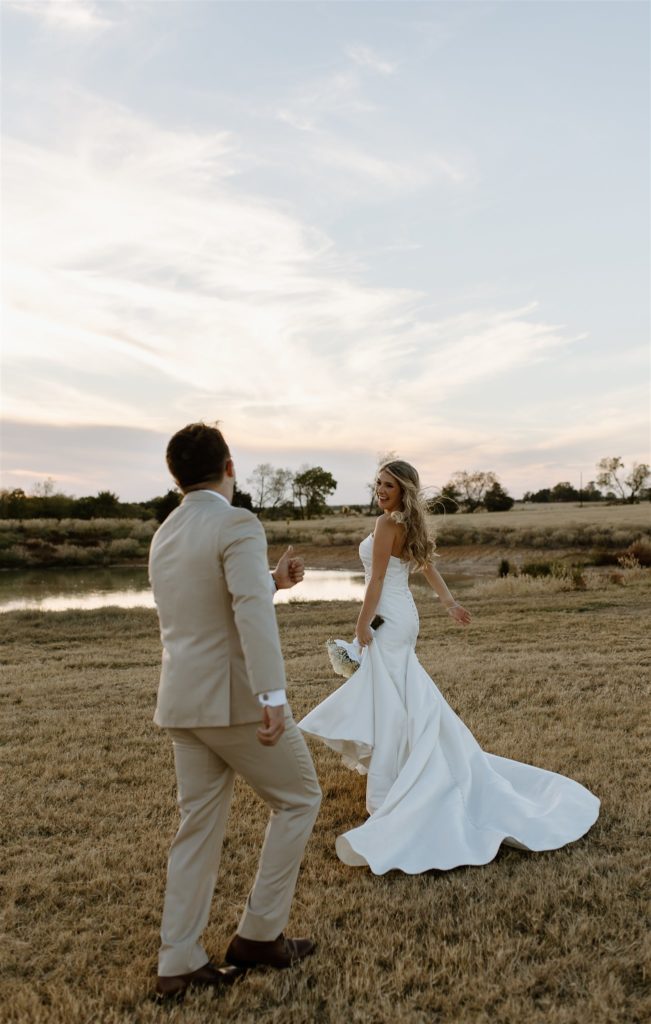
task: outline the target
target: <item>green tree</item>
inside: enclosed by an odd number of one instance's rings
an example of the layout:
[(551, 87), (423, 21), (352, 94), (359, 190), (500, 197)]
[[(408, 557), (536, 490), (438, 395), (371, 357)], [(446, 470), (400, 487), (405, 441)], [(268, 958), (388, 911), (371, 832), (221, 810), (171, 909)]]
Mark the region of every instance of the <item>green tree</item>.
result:
[(299, 506), (301, 518), (309, 518), (323, 514), (326, 510), (326, 497), (335, 491), (337, 484), (332, 475), (321, 467), (303, 467), (293, 478), (293, 491), (294, 497)]
[(156, 497), (150, 500), (147, 505), (152, 511), (158, 523), (162, 523), (169, 515), (180, 503), (182, 496), (178, 490), (174, 489), (170, 489), (165, 495)]
[(523, 496), (523, 502), (549, 503), (551, 499), (551, 488), (544, 488), (536, 492), (527, 491)]
[(594, 481), (589, 481), (580, 493), (584, 501), (599, 501), (603, 499), (603, 496), (601, 492), (597, 487)]
[(567, 481), (563, 481), (556, 484), (551, 490), (550, 500), (555, 502), (562, 501), (577, 501), (580, 497), (579, 492), (575, 489), (571, 483)]
[(448, 483), (441, 490), (439, 494), (427, 502), (428, 511), (433, 514), (454, 514), (460, 509), (461, 494), (452, 483)]
[(250, 493), (241, 490), (235, 485), (232, 503), (233, 507), (239, 507), (247, 509), (250, 511), (254, 511), (252, 497)]
[(22, 488), (16, 488), (12, 490), (2, 490), (0, 493), (0, 504), (1, 514), (3, 519), (21, 519), (26, 517), (29, 499)]
[(488, 512), (499, 511), (506, 511), (511, 509), (514, 503), (514, 499), (509, 495), (499, 482), (496, 481), (486, 492), (484, 499), (484, 505)]
[(112, 491), (101, 491), (95, 496), (85, 496), (76, 500), (73, 507), (73, 516), (84, 519), (105, 518), (116, 518), (122, 515), (119, 499)]

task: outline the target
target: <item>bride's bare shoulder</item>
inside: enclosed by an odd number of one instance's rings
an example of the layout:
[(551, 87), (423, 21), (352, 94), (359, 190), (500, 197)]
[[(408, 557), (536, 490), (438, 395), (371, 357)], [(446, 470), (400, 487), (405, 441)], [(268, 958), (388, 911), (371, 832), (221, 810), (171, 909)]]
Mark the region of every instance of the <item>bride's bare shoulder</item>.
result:
[(376, 521), (374, 535), (395, 536), (398, 529), (398, 524), (389, 516), (382, 514), (376, 518)]

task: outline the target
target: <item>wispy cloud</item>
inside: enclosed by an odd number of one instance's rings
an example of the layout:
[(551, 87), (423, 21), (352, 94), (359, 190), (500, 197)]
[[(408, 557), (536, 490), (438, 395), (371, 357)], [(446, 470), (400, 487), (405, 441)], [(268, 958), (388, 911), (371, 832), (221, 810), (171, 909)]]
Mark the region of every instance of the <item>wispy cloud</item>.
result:
[[(98, 5), (90, 0), (4, 0), (5, 7), (40, 20), (50, 28), (81, 34), (95, 34), (113, 26), (115, 22), (101, 13)], [(116, 9), (121, 5), (115, 1), (111, 6)]]
[(410, 192), (443, 182), (454, 185), (471, 184), (475, 179), (475, 172), (470, 164), (466, 165), (459, 161), (429, 153), (415, 155), (411, 157), (405, 156), (399, 159), (373, 153), (348, 141), (324, 135), (314, 141), (309, 155), (316, 165), (326, 165), (347, 174), (349, 186), (356, 189), (365, 188), (372, 184), (393, 192)]
[(348, 56), (354, 63), (363, 68), (369, 69), (379, 74), (388, 76), (394, 74), (397, 69), (397, 64), (383, 58), (371, 48), (365, 45), (351, 45), (346, 48), (346, 52)]
[[(392, 447), (424, 464), (431, 483), (457, 468), (533, 467), (543, 485), (554, 463), (591, 463), (617, 441), (616, 453), (640, 458), (643, 395), (616, 391), (647, 373), (638, 351), (646, 324), (642, 299), (644, 168), (635, 140), (645, 112), (634, 85), (645, 58), (633, 44), (644, 17), (621, 20), (613, 5), (601, 5), (598, 19), (565, 18), (566, 46), (558, 50), (554, 90), (545, 89), (547, 65), (517, 58), (530, 42), (526, 20), (490, 5), (426, 5), (425, 19), (419, 5), (373, 5), (372, 21), (350, 17), (345, 5), (307, 5), (300, 19), (270, 3), (256, 6), (259, 31), (252, 40), (247, 4), (185, 4), (128, 4), (118, 0), (4, 0), (7, 35), (4, 166), (4, 413), (42, 426), (15, 471), (40, 474), (48, 431), (68, 446), (56, 464), (68, 476), (79, 452), (93, 466), (91, 434), (110, 468), (129, 462), (130, 443), (147, 445), (190, 417), (221, 418), (237, 450), (295, 453), (294, 465), (320, 451), (340, 461)], [(605, 195), (614, 206), (600, 246), (594, 245), (594, 210)], [(610, 67), (611, 119), (594, 100)], [(559, 111), (586, 130), (557, 135)], [(112, 422), (132, 429), (128, 443), (101, 431)], [(575, 43), (580, 47), (583, 89), (576, 91)], [(281, 30), (283, 43), (269, 49), (263, 39)], [(611, 47), (614, 28), (630, 46)], [(489, 77), (496, 60), (506, 74)]]
[(304, 86), (275, 109), (275, 118), (296, 130), (303, 138), (299, 143), (299, 159), (310, 161), (312, 173), (318, 176), (336, 171), (337, 179), (327, 179), (339, 193), (352, 194), (362, 199), (369, 185), (405, 193), (442, 182), (466, 186), (475, 184), (479, 177), (476, 160), (468, 148), (454, 153), (444, 146), (438, 152), (429, 147), (419, 148), (416, 143), (406, 151), (403, 144), (398, 151), (385, 140), (382, 146), (373, 127), (383, 113), (370, 94), (359, 66), (371, 66), (385, 74), (392, 73), (393, 66), (382, 62), (369, 48), (357, 47), (348, 51), (358, 67), (336, 70), (329, 75)]
[[(252, 443), (270, 441), (269, 408), (273, 409), (274, 444), (292, 444), (299, 435), (308, 443), (347, 448), (353, 435), (360, 444), (376, 447), (377, 412), (388, 398), (402, 439), (412, 442), (432, 419), (432, 400), (459, 393), (469, 381), (490, 378), (542, 358), (574, 340), (563, 327), (542, 321), (534, 307), (475, 312), (438, 321), (425, 319), (419, 311), (422, 296), (406, 289), (370, 287), (359, 273), (352, 278), (331, 239), (284, 208), (244, 191), (238, 177), (240, 156), (237, 140), (226, 134), (163, 131), (116, 106), (76, 96), (77, 130), (56, 150), (8, 139), (5, 147), (7, 219), (5, 245), (10, 272), (6, 283), (11, 319), (6, 350), (10, 379), (23, 382), (6, 396), (6, 415), (48, 422), (110, 422), (166, 430), (178, 423), (180, 406), (197, 415), (225, 417), (234, 433)], [(137, 380), (146, 392), (148, 375), (154, 395), (163, 383), (177, 398), (158, 405), (116, 386), (117, 380)], [(44, 359), (51, 367), (45, 376), (34, 369)]]
[(309, 84), (304, 84), (298, 92), (277, 108), (277, 118), (300, 131), (310, 132), (320, 130), (335, 118), (340, 119), (373, 113), (376, 109), (375, 104), (365, 95), (359, 73), (350, 69), (338, 69), (330, 74)]
[[(538, 437), (527, 430), (500, 443), (484, 429), (478, 445), (476, 426), (448, 425), (439, 408), (474, 382), (489, 380), (555, 355), (579, 338), (541, 318), (536, 304), (501, 310), (480, 309), (440, 320), (420, 314), (421, 295), (397, 288), (374, 288), (340, 271), (343, 260), (330, 239), (282, 209), (242, 192), (238, 183), (239, 147), (232, 137), (161, 131), (115, 107), (88, 101), (78, 135), (57, 153), (15, 142), (7, 146), (11, 207), (18, 212), (7, 228), (15, 269), (9, 282), (15, 320), (9, 339), (9, 383), (21, 376), (7, 395), (6, 414), (43, 422), (92, 424), (114, 422), (167, 431), (194, 417), (223, 418), (234, 443), (242, 447), (349, 450), (352, 437), (360, 448), (397, 447), (428, 465), (434, 437), (439, 457), (428, 473), (436, 483), (460, 464), (482, 464), (482, 459), (502, 460), (528, 436), (533, 446)], [(43, 202), (33, 208), (38, 181)]]

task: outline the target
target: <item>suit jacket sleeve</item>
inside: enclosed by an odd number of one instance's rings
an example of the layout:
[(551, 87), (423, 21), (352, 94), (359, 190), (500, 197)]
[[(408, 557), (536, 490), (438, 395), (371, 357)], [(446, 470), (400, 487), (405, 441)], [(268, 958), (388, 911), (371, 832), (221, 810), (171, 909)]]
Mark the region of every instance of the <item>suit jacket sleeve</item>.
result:
[(222, 529), (220, 546), (226, 584), (231, 597), (235, 622), (245, 660), (249, 683), (254, 695), (286, 687), (285, 673), (269, 575), (266, 540), (263, 527), (255, 516), (246, 510), (236, 510)]

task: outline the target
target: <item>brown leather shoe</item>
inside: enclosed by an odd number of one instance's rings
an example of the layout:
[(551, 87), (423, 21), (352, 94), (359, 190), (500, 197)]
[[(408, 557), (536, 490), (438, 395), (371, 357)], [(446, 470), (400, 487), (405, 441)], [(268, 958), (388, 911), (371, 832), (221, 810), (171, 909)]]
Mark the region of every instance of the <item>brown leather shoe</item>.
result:
[(217, 989), (231, 984), (245, 972), (240, 967), (231, 965), (218, 967), (209, 961), (199, 969), (184, 975), (172, 976), (158, 976), (156, 987), (156, 998), (161, 1001), (169, 999), (181, 1000), (189, 987), (200, 987)]
[(278, 969), (288, 968), (313, 952), (316, 944), (310, 939), (286, 939), (282, 933), (276, 940), (263, 942), (246, 939), (236, 934), (231, 941), (225, 955), (226, 962), (240, 968), (245, 968), (257, 966), (268, 966)]

